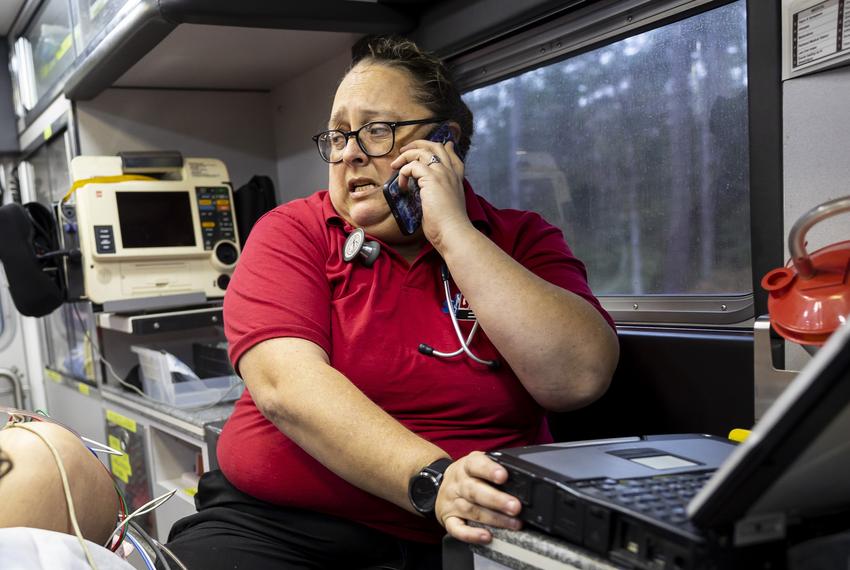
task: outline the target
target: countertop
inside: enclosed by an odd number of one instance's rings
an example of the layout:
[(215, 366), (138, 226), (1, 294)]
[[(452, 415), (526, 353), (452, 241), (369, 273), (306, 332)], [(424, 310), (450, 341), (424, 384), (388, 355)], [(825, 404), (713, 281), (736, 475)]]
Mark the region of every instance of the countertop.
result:
[(493, 541), (487, 545), (470, 545), (473, 554), (495, 561), (508, 568), (516, 570), (530, 570), (544, 568), (562, 567), (566, 569), (591, 570), (619, 570), (620, 567), (616, 566), (584, 548), (570, 544), (563, 540), (535, 530), (527, 529), (517, 531), (488, 527), (493, 536)]
[(195, 437), (204, 438), (204, 427), (214, 422), (222, 423), (231, 415), (234, 405), (233, 401), (211, 406), (206, 406), (195, 408), (179, 408), (160, 402), (146, 398), (127, 390), (111, 385), (102, 385), (101, 392), (104, 400), (115, 403), (136, 412), (145, 417), (162, 422), (173, 428)]

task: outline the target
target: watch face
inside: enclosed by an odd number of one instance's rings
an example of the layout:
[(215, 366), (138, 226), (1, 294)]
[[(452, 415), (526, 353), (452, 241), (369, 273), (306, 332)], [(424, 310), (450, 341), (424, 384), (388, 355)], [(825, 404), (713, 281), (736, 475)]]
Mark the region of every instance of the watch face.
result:
[(438, 486), (435, 480), (429, 476), (419, 476), (412, 484), (410, 488), (410, 498), (412, 503), (417, 510), (424, 513), (433, 511), (435, 504), (438, 490)]

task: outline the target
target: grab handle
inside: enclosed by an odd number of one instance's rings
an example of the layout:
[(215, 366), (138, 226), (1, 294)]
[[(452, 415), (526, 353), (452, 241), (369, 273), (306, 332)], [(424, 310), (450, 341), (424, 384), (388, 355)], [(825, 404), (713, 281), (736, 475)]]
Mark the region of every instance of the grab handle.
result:
[(815, 274), (813, 265), (805, 247), (805, 236), (809, 229), (817, 223), (842, 212), (850, 211), (850, 195), (826, 202), (808, 211), (795, 222), (789, 234), (788, 245), (792, 261), (799, 276), (804, 279), (811, 279)]

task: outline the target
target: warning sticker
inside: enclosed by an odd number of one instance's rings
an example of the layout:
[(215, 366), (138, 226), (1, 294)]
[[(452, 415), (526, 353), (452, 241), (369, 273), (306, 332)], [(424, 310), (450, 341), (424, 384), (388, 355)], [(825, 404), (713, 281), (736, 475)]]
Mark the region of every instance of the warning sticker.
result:
[(191, 161), (188, 164), (190, 171), (192, 177), (216, 177), (220, 176), (220, 172), (217, 168), (217, 163), (213, 162)]

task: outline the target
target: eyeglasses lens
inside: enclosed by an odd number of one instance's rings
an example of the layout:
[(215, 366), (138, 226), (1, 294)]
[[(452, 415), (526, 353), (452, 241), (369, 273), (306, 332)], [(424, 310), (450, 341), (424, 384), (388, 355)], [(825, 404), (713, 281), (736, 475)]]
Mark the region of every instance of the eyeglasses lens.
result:
[(391, 151), (394, 143), (393, 128), (389, 123), (377, 122), (367, 124), (357, 130), (349, 133), (339, 130), (331, 130), (320, 134), (317, 139), (319, 152), (324, 161), (335, 163), (341, 161), (344, 150), (350, 136), (355, 136), (360, 147), (366, 154), (372, 157), (384, 156)]

